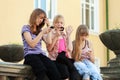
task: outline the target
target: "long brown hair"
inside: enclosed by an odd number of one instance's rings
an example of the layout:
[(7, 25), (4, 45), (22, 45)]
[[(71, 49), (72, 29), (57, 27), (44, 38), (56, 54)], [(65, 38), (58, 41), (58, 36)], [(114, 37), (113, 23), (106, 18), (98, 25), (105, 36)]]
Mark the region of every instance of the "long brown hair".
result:
[(75, 41), (73, 43), (73, 51), (72, 56), (74, 60), (79, 61), (81, 56), (81, 47), (80, 44), (81, 46), (81, 41), (80, 36), (85, 35), (87, 35), (85, 36), (89, 35), (89, 33), (88, 29), (86, 25), (79, 25), (76, 32)]
[(32, 33), (37, 35), (40, 31), (42, 27), (43, 27), (45, 23), (43, 22), (38, 26), (36, 26), (36, 31), (34, 31), (34, 25), (36, 25), (36, 21), (37, 17), (41, 14), (45, 14), (44, 15), (46, 19), (46, 14), (44, 10), (38, 8), (34, 10), (30, 16), (29, 22), (31, 31), (32, 31)]

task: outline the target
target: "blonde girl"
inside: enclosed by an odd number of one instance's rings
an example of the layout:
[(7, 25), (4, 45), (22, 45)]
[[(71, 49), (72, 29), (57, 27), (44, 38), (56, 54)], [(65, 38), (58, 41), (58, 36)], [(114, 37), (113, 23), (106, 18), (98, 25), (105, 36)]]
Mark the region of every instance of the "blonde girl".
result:
[(47, 49), (49, 53), (49, 58), (55, 62), (58, 68), (61, 73), (61, 75), (63, 79), (78, 80), (79, 74), (76, 69), (74, 65), (72, 63), (70, 57), (71, 59), (71, 55), (73, 48), (72, 43), (70, 39), (70, 36), (72, 32), (72, 28), (73, 27), (69, 26), (64, 30), (65, 23), (64, 18), (62, 15), (56, 15), (53, 21), (53, 25), (52, 29), (53, 28), (49, 34), (48, 33), (47, 39), (48, 37), (47, 41), (48, 39), (47, 45)]

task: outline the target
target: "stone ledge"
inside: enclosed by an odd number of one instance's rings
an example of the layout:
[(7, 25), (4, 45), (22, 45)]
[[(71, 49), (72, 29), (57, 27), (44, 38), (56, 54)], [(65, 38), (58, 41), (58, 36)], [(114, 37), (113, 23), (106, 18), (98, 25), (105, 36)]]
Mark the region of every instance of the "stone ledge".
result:
[[(21, 64), (14, 63), (6, 62), (0, 62), (0, 75), (1, 77), (5, 76), (3, 77), (7, 76), (6, 77), (8, 76), (16, 78), (23, 78), (21, 79), (16, 79), (19, 80), (25, 80), (23, 79), (28, 78), (32, 80), (33, 80), (33, 76), (32, 69), (30, 66)], [(5, 80), (7, 79), (2, 79)]]
[(111, 77), (103, 75), (102, 78), (103, 76), (103, 80), (120, 80), (120, 78), (115, 77)]

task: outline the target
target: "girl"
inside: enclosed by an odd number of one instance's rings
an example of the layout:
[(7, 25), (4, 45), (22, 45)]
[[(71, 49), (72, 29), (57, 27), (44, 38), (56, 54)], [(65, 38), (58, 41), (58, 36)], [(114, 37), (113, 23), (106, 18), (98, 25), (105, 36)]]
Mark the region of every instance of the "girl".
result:
[[(46, 56), (45, 52), (42, 49), (41, 42), (43, 39), (46, 43), (46, 41), (43, 37), (43, 35), (49, 32), (50, 30), (49, 26), (49, 22), (47, 18), (46, 17), (46, 13), (41, 9), (35, 9), (32, 13), (29, 20), (29, 25), (24, 25), (22, 29), (22, 39), (24, 46), (24, 57), (25, 59), (24, 64), (30, 65), (32, 68), (34, 75), (35, 73), (36, 79), (37, 80), (60, 80), (60, 75), (57, 69), (55, 64), (47, 57)], [(44, 26), (44, 24), (47, 24), (48, 27), (42, 30), (42, 29)], [(50, 78), (47, 78), (48, 77)]]
[(94, 60), (95, 60), (93, 52), (93, 49), (91, 44), (90, 41), (87, 40), (87, 38), (89, 34), (87, 26), (83, 25), (81, 25), (77, 28), (75, 40), (73, 43), (74, 47), (73, 51), (73, 55), (72, 56), (75, 61), (74, 64), (77, 69), (82, 76), (83, 76), (83, 80), (90, 80), (90, 78), (93, 80), (102, 80), (102, 79), (99, 72), (94, 64)]
[(72, 43), (70, 39), (70, 36), (72, 31), (72, 27), (70, 26), (69, 25), (66, 29), (66, 34), (64, 31), (64, 18), (62, 15), (59, 15), (55, 16), (55, 17), (53, 21), (53, 27), (51, 27), (55, 29), (52, 29), (49, 33), (47, 37), (48, 39), (47, 45), (47, 49), (49, 53), (49, 58), (55, 62), (58, 68), (61, 73), (61, 75), (63, 79), (67, 79), (70, 78), (70, 80), (80, 80), (79, 78), (79, 74), (76, 69), (72, 63), (70, 57), (71, 59), (71, 54), (73, 47), (72, 48)]

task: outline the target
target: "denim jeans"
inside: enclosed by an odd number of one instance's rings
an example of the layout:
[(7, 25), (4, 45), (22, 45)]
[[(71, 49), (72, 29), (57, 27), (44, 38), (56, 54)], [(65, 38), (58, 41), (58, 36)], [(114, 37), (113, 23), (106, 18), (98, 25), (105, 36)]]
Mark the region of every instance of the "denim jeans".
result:
[(90, 77), (89, 69), (87, 68), (85, 64), (80, 61), (79, 62), (75, 62), (74, 64), (76, 68), (80, 74), (82, 77), (83, 75), (83, 79), (89, 79)]
[(74, 64), (76, 68), (80, 74), (81, 76), (82, 74), (84, 80), (85, 79), (91, 78), (93, 80), (103, 80), (98, 70), (97, 69), (97, 68), (92, 62), (87, 59), (84, 59), (84, 60), (76, 62)]

